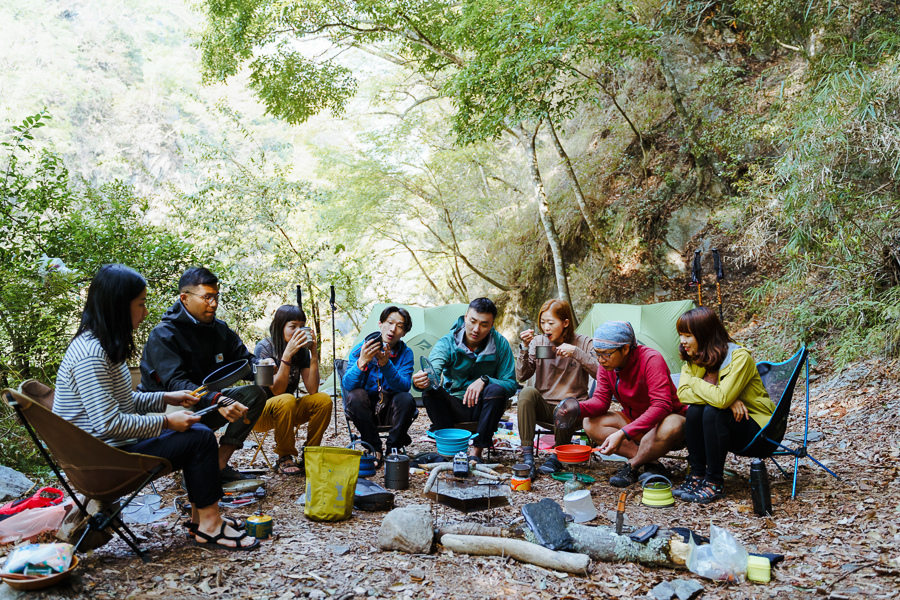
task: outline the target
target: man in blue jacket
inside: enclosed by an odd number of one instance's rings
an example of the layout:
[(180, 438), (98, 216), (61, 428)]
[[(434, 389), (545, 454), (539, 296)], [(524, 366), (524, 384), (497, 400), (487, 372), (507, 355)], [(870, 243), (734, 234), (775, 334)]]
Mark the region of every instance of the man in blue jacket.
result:
[(341, 383), (344, 390), (348, 392), (346, 410), (350, 419), (359, 431), (362, 440), (374, 447), (377, 459), (382, 457), (382, 444), (376, 428), (380, 424), (391, 424), (391, 429), (387, 441), (387, 452), (404, 447), (412, 442), (408, 432), (414, 418), (416, 406), (410, 391), (414, 357), (413, 352), (401, 339), (412, 327), (411, 315), (405, 309), (395, 306), (388, 306), (381, 314), (379, 320), (380, 338), (364, 340), (353, 348), (348, 359), (348, 366)]
[(509, 342), (492, 327), (498, 312), (495, 304), (488, 298), (477, 298), (471, 302), (465, 315), (460, 317), (449, 333), (438, 340), (429, 357), (435, 372), (443, 374), (443, 385), (437, 389), (430, 387), (428, 376), (423, 370), (413, 375), (413, 382), (418, 389), (423, 389), (423, 403), (435, 429), (453, 428), (457, 423), (477, 421), (477, 434), (468, 454), (480, 462), (483, 449), (491, 446), (493, 437), (509, 399), (516, 392), (515, 363)]

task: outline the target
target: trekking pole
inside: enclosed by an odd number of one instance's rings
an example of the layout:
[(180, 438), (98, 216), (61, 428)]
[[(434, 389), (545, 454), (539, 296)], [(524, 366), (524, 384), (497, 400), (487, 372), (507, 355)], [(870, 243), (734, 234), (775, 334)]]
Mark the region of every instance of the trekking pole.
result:
[(701, 270), (701, 250), (694, 250), (694, 258), (692, 268), (690, 286), (696, 285), (698, 294), (698, 305), (702, 307)]
[(724, 321), (721, 290), (720, 283), (725, 277), (718, 250), (713, 248), (712, 251), (714, 262), (714, 269), (716, 276), (716, 288), (719, 306), (720, 320)]
[(337, 374), (336, 363), (337, 359), (336, 354), (336, 337), (335, 314), (336, 310), (335, 295), (335, 290), (334, 285), (330, 285), (330, 302), (332, 321), (332, 340), (333, 362), (333, 403), (334, 425), (335, 434), (337, 434), (337, 399), (338, 395), (337, 388)]

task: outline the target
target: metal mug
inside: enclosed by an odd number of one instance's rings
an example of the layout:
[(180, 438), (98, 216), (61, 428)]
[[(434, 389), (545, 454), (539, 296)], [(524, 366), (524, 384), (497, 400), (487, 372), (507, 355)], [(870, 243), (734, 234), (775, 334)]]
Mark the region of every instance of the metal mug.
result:
[(303, 331), (307, 339), (308, 340), (301, 346), (308, 349), (312, 347), (314, 343), (312, 329), (305, 326), (298, 329), (301, 331)]
[(255, 374), (254, 381), (256, 385), (266, 387), (273, 385), (275, 370), (275, 365), (264, 365), (256, 364), (252, 366)]
[(554, 346), (546, 345), (536, 345), (535, 348), (535, 358), (540, 359), (552, 359), (557, 357), (556, 350)]

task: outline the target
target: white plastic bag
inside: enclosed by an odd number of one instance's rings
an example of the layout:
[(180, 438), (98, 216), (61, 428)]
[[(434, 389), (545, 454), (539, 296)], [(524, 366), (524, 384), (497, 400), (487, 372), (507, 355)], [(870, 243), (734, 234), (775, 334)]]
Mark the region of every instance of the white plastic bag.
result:
[(743, 546), (726, 530), (710, 523), (710, 544), (696, 545), (691, 537), (687, 566), (693, 572), (702, 577), (719, 581), (741, 582), (746, 579), (747, 562), (749, 554)]

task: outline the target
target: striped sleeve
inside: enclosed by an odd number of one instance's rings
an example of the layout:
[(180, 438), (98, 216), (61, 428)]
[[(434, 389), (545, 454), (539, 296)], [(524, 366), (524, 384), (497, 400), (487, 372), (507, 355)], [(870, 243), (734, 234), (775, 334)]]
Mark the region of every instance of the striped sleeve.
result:
[(132, 394), (127, 367), (124, 363), (112, 366), (98, 341), (89, 334), (84, 334), (75, 339), (67, 349), (58, 374), (56, 391), (53, 408), (54, 412), (101, 440), (114, 446), (124, 445), (135, 439), (144, 439), (158, 436), (163, 432), (164, 416), (137, 414), (138, 405), (143, 409), (164, 410), (163, 392)]

